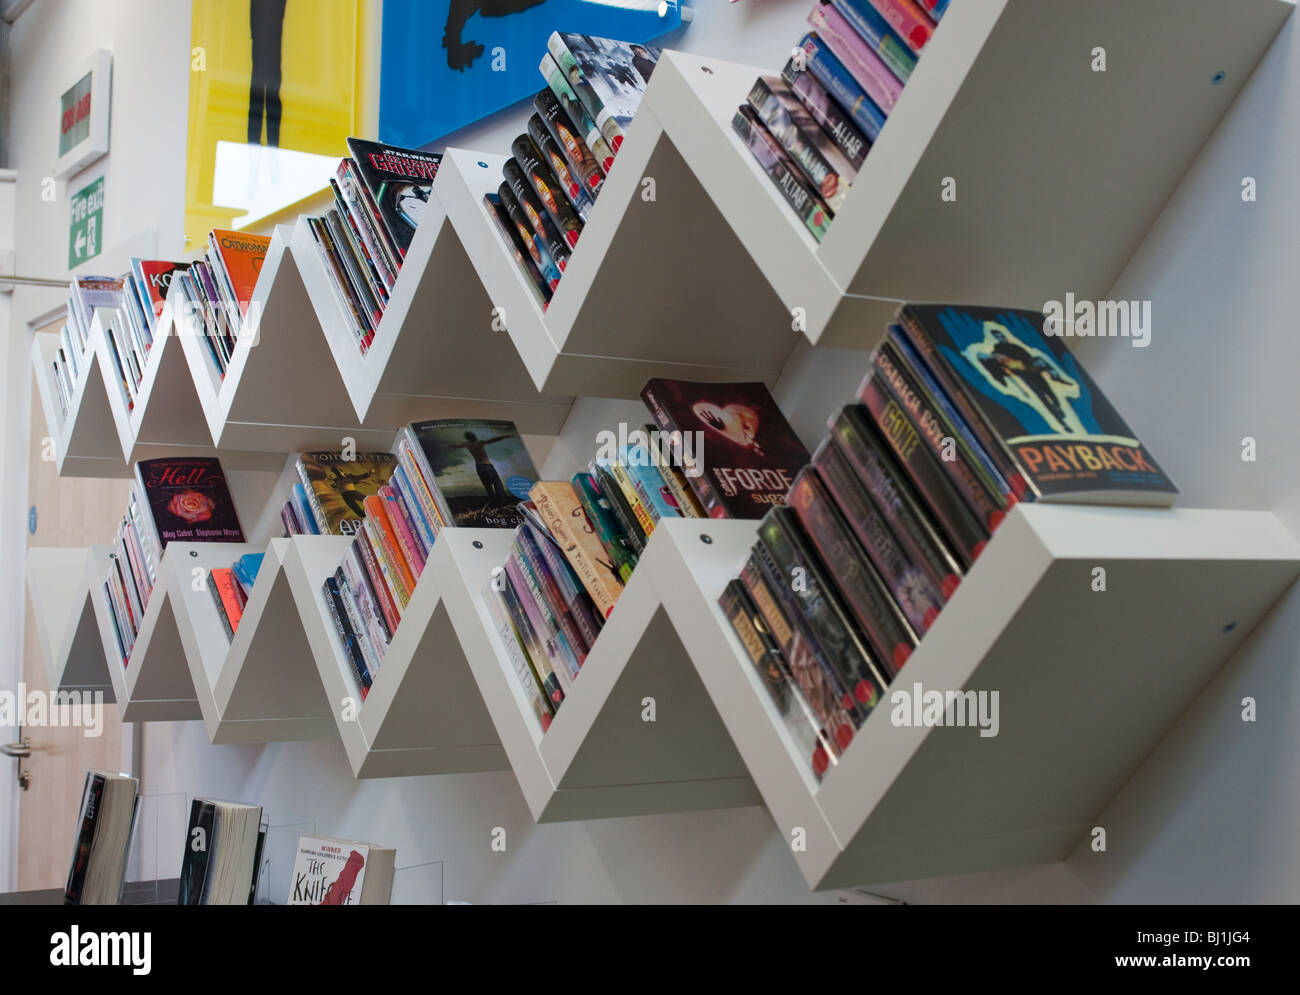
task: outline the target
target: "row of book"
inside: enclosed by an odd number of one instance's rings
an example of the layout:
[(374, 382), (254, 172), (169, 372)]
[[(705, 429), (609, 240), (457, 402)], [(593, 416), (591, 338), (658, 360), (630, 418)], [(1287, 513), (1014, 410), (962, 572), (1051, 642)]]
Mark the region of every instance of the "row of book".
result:
[[(309, 454), (291, 504), (302, 505), (299, 490), (306, 497), (306, 516), (320, 521), (319, 531), (355, 537), (337, 570), (322, 583), (323, 595), (362, 700), (367, 696), (442, 528), (453, 526), (514, 528), (520, 521), (518, 506), (538, 476), (513, 422), (469, 419), (443, 419), (413, 423), (399, 431), (394, 454), (368, 454), (344, 460), (341, 454)], [(286, 521), (286, 534), (294, 533)]]
[(784, 504), (765, 515), (753, 551), (720, 602), (791, 735), (818, 779), (833, 766), (1015, 504), (1029, 500), (1168, 506), (1178, 490), (1057, 336), (1050, 335), (1041, 312), (939, 305), (906, 305), (877, 348), (857, 399), (830, 418), (830, 434), (795, 480)]
[(403, 148), (355, 138), (346, 139), (351, 156), (343, 159), (330, 182), (336, 204), (324, 216), (307, 219), (330, 279), (338, 305), (351, 324), (360, 352), (365, 354), (374, 338), (403, 260), (430, 199), (432, 184), (443, 156), (439, 154)]
[(890, 114), (947, 5), (947, 0), (817, 0), (807, 19), (814, 30), (802, 38), (780, 76), (761, 75), (733, 119), (733, 127), (812, 236), (820, 242), (843, 203), (871, 147)]
[(583, 471), (566, 481), (539, 481), (519, 508), (525, 522), (518, 528), (508, 560), (491, 582), (487, 600), (513, 670), (544, 732), (568, 694), (658, 524), (668, 518), (757, 517), (782, 495), (808, 455), (762, 383), (705, 383), (652, 379), (642, 393), (657, 421), (609, 440)]
[(217, 613), (223, 625), (228, 640), (232, 640), (238, 628), (245, 607), (251, 594), (265, 554), (260, 553), (242, 555), (228, 567), (217, 567), (208, 571), (207, 586), (213, 598)]
[(214, 458), (168, 457), (137, 462), (128, 495), (128, 507), (114, 538), (108, 574), (103, 585), (116, 642), (123, 666), (127, 666), (155, 584), (162, 555), (169, 542), (244, 542), (243, 531), (219, 461)]
[(132, 258), (130, 272), (120, 277), (83, 276), (72, 279), (67, 306), (67, 319), (60, 331), (60, 345), (53, 362), (53, 379), (61, 413), (67, 415), (83, 368), (88, 364), (94, 348), (90, 331), (96, 308), (105, 308), (114, 312), (114, 318), (105, 330), (127, 407), (133, 407), (172, 278), (177, 271), (187, 268), (188, 264)]
[(536, 95), (526, 131), (514, 140), (498, 193), (485, 196), (486, 207), (545, 311), (631, 122), (660, 53), (657, 48), (579, 34), (553, 32), (539, 67), (547, 86)]
[[(197, 798), (192, 799), (178, 885), (177, 905), (252, 905), (256, 898), (268, 825), (260, 805)], [(130, 846), (139, 809), (139, 781), (123, 774), (88, 771), (85, 779), (64, 898), (65, 905), (111, 905), (120, 902)], [(341, 905), (388, 904), (391, 899), (396, 850), (356, 841), (300, 835), (285, 905)]]
[(252, 307), (253, 295), (271, 240), (266, 236), (230, 230), (214, 229), (209, 235), (208, 245), (203, 254), (176, 276), (183, 298), (186, 313), (177, 320), (183, 320), (186, 333), (201, 335), (216, 372), (223, 378), (233, 356), (237, 341), (245, 333), (255, 336), (260, 318)]

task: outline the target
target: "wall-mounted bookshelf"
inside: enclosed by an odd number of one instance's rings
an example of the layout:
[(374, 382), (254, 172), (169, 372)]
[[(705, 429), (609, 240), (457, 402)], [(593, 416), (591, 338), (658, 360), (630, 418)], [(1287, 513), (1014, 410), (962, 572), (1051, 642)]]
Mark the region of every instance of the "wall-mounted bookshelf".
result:
[[(860, 172), (849, 197), (820, 245), (807, 233), (731, 128), (731, 119), (759, 74), (781, 72), (781, 63), (765, 69), (671, 51), (657, 65), (636, 120), (650, 112), (778, 298), (788, 326), (791, 308), (804, 308), (807, 338), (817, 345), (872, 348), (900, 301), (947, 301), (1037, 308), (1072, 291), (1080, 300), (1104, 297), (1184, 173), (1295, 6), (1285, 0), (1152, 0), (1138, 4), (1050, 3), (1034, 0), (963, 0), (947, 10)], [(945, 178), (955, 181), (956, 200), (942, 197)], [(1105, 50), (1105, 71), (1095, 71), (1098, 47)]]
[(40, 332), (33, 335), (32, 358), (35, 378), (48, 431), (52, 440), (56, 467), (60, 476), (127, 477), (131, 471), (123, 461), (103, 375), (95, 350), (87, 349), (80, 358), (73, 394), (66, 414), (62, 412), (52, 367), (61, 345), (58, 333)]
[(109, 677), (93, 599), (107, 569), (107, 548), (32, 547), (27, 553), (26, 576), (41, 651), (51, 691), (71, 691), (102, 694), (106, 702), (115, 702), (115, 687)]

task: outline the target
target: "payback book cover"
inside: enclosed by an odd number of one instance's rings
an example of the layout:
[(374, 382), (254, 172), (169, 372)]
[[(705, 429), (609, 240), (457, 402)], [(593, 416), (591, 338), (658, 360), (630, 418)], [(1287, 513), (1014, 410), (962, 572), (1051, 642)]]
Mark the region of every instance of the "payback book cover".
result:
[(1024, 475), (1031, 491), (1041, 500), (1154, 505), (1171, 505), (1178, 490), (1058, 336), (1044, 334), (1044, 314), (1036, 311), (953, 305), (907, 305), (900, 314), (904, 330), (948, 391), (962, 395), (953, 400), (973, 405)]

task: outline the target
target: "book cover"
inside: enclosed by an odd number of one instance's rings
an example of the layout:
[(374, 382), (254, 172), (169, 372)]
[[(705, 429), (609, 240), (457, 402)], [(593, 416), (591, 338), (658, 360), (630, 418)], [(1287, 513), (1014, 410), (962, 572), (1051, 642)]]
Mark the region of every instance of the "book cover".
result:
[(558, 285), (561, 275), (560, 270), (543, 243), (541, 238), (535, 235), (528, 217), (507, 183), (503, 182), (498, 189), (498, 197), (511, 223), (545, 283), (544, 296), (548, 303)]
[(581, 221), (585, 224), (594, 201), (566, 157), (565, 151), (560, 147), (539, 114), (532, 114), (527, 123), (527, 133), (561, 185), (561, 189)]
[(517, 161), (512, 158), (503, 165), (503, 175), (506, 183), (525, 216), (533, 234), (540, 242), (562, 273), (566, 267), (570, 254), (569, 244), (555, 224)]
[(352, 628), (343, 599), (343, 595), (334, 576), (328, 576), (322, 585), (322, 591), (332, 622), (339, 637), (344, 656), (357, 682), (358, 692), (363, 702), (367, 696), (372, 681), (356, 634)]
[(572, 484), (562, 481), (539, 481), (533, 487), (530, 494), (544, 523), (595, 604), (602, 618), (608, 617), (622, 592), (623, 585), (617, 569), (609, 557)]
[[(523, 642), (527, 657), (552, 713), (557, 711), (564, 698), (564, 690), (559, 678), (552, 668), (547, 651), (533, 625), (519, 593), (508, 562), (502, 570), (504, 575), (496, 585), (511, 622)], [(548, 722), (544, 728), (550, 727)]]
[(156, 327), (157, 319), (161, 317), (167, 295), (175, 274), (188, 269), (191, 264), (156, 260), (148, 260), (133, 258), (131, 264), (139, 286), (146, 296), (149, 307), (149, 326), (151, 333)]
[(538, 475), (514, 424), (508, 421), (471, 419), (444, 419), (413, 423), (410, 427), (417, 440), (429, 473), (429, 480), (459, 526), (515, 528), (522, 520), (515, 504), (527, 498)]
[(546, 280), (542, 275), (532, 254), (535, 250), (524, 243), (509, 216), (499, 194), (484, 194), (484, 203), (502, 239), (509, 248), (517, 266), (525, 276), (530, 287), (533, 291), (536, 302), (544, 312), (548, 307), (552, 292)]
[(146, 503), (157, 541), (153, 547), (160, 551), (171, 541), (243, 543), (245, 539), (219, 460), (205, 457), (169, 457), (141, 461), (136, 464), (136, 476)]
[(223, 617), (228, 627), (228, 634), (232, 637), (237, 630), (242, 616), (242, 606), (234, 590), (234, 583), (231, 570), (227, 568), (213, 568), (209, 573), (209, 579), (220, 601)]
[(832, 4), (830, 0), (819, 0), (808, 15), (808, 22), (859, 84), (870, 99), (887, 115), (893, 110), (902, 91), (902, 82)]
[(442, 158), (441, 154), (420, 151), (349, 137), (347, 144), (362, 179), (379, 211), (385, 229), (399, 256), (404, 258), (416, 230), (425, 213), (431, 194), (431, 187)]
[(821, 241), (829, 227), (832, 215), (829, 209), (804, 179), (791, 159), (767, 130), (751, 106), (745, 104), (738, 109), (732, 120), (732, 128), (741, 139), (782, 196), (803, 223), (815, 240)]
[(749, 104), (768, 130), (798, 167), (832, 212), (840, 210), (857, 172), (780, 76), (762, 76), (757, 79), (749, 94)]
[(857, 542), (814, 470), (810, 467), (803, 470), (787, 498), (817, 558), (823, 566), (830, 593), (837, 595), (867, 641), (869, 648), (891, 678), (899, 672), (917, 645), (919, 638), (863, 549)]
[(539, 64), (539, 70), (577, 133), (583, 138), (603, 173), (607, 174), (613, 165), (614, 153), (598, 126), (568, 82), (563, 72), (548, 51)]
[(624, 585), (629, 580), (637, 560), (636, 554), (624, 534), (613, 509), (590, 473), (578, 473), (570, 480), (574, 491), (618, 578)]
[(558, 32), (552, 32), (547, 43), (547, 51), (587, 114), (596, 125), (612, 152), (616, 154), (622, 142), (622, 131), (619, 125), (604, 109), (600, 97), (594, 92), (573, 55), (568, 49)]
[(982, 307), (935, 305), (908, 305), (900, 312), (910, 340), (925, 339), (929, 349), (920, 349), (935, 372), (942, 369), (947, 380), (991, 430), (996, 442), (1022, 473), (1029, 491), (1040, 500), (1168, 506), (1179, 491), (1117, 411), (1057, 335), (1047, 335), (1042, 312)]
[(816, 32), (805, 35), (799, 44), (799, 62), (832, 97), (871, 143), (877, 140), (887, 116), (868, 95)]
[(120, 278), (103, 276), (86, 276), (74, 277), (72, 282), (73, 296), (76, 303), (76, 319), (80, 322), (83, 338), (88, 332), (96, 308), (107, 308), (115, 310), (120, 306), (125, 282)]
[(503, 596), (494, 590), (489, 590), (484, 594), (491, 616), (521, 688), (544, 733), (548, 730), (554, 714), (553, 706), (540, 684), (537, 672), (530, 658), (528, 649), (508, 610)]
[(640, 392), (662, 432), (695, 433), (696, 446), (682, 448), (692, 454), (682, 469), (710, 518), (760, 518), (774, 505), (781, 504), (798, 471), (808, 462), (810, 456), (762, 382), (720, 383), (696, 382), (652, 378)]
[(249, 306), (271, 239), (267, 237), (236, 231), (215, 229), (212, 233), (221, 261), (234, 293), (241, 317), (247, 316)]
[(610, 143), (614, 153), (618, 152), (661, 53), (657, 47), (580, 34), (564, 32), (553, 34), (548, 48), (572, 83), (574, 76), (573, 69), (560, 61), (557, 52), (568, 54), (576, 65), (578, 75), (588, 86), (595, 104), (593, 115), (604, 134), (614, 133), (615, 139)]
[(370, 847), (363, 843), (303, 836), (299, 838), (295, 861), (290, 880), (290, 891), (286, 901), (286, 905), (360, 905)]
[(619, 533), (625, 541), (631, 552), (634, 566), (636, 560), (644, 551), (647, 538), (639, 523), (635, 514), (623, 495), (622, 489), (607, 467), (597, 460), (589, 462), (589, 472), (595, 484), (598, 493), (604, 497), (610, 510), (616, 519)]
[(265, 557), (264, 553), (243, 554), (233, 565), (232, 570), (236, 580), (249, 595), (253, 588)]
[(77, 831), (67, 880), (65, 886), (65, 904), (74, 905), (80, 904), (94, 841), (96, 826), (103, 797), (105, 784), (105, 775), (92, 771), (87, 771), (83, 789), (83, 794), (78, 816)]
[(317, 452), (299, 454), (298, 469), (308, 501), (321, 534), (354, 535), (365, 515), (365, 499), (380, 492), (390, 479), (397, 459), (390, 453), (357, 453), (349, 460), (340, 452)]

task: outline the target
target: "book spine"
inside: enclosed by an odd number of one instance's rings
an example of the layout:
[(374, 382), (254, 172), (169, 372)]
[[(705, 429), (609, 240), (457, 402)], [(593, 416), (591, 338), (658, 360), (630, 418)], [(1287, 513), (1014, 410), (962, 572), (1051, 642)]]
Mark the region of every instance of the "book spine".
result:
[(549, 53), (539, 63), (539, 70), (578, 134), (583, 137), (603, 173), (608, 174), (613, 165), (614, 153), (596, 124), (566, 80), (561, 70)]
[(955, 487), (924, 443), (923, 433), (914, 423), (905, 408), (895, 400), (874, 376), (862, 386), (860, 398), (877, 428), (945, 534), (965, 569), (969, 569), (987, 542), (988, 533), (962, 499)]
[(585, 224), (594, 205), (594, 201), (579, 179), (575, 169), (568, 161), (563, 151), (539, 114), (532, 114), (527, 123), (527, 133), (561, 185), (562, 189), (580, 220)]
[(819, 4), (813, 7), (808, 18), (809, 22), (866, 93), (887, 116), (893, 110), (901, 93), (902, 84), (881, 59), (865, 42), (828, 0), (820, 0)]
[(783, 104), (782, 98), (764, 78), (759, 77), (748, 95), (748, 103), (759, 119), (813, 186), (814, 192), (820, 196), (832, 212), (840, 211), (847, 196), (852, 179), (829, 161), (817, 147), (815, 136), (805, 129), (805, 125), (821, 130), (809, 115), (802, 115), (802, 120), (797, 120)]
[(366, 336), (365, 325), (357, 308), (346, 289), (346, 278), (323, 232), (323, 224), (320, 218), (308, 218), (307, 223), (327, 270), (334, 276), (329, 282), (337, 302), (345, 317), (350, 318), (353, 332), (364, 354)]
[(829, 765), (829, 753), (821, 743), (822, 737), (814, 716), (802, 697), (776, 642), (767, 631), (757, 610), (752, 604), (741, 582), (733, 579), (725, 588), (719, 602), (756, 673), (762, 682), (785, 727), (820, 780)]
[(354, 542), (344, 557), (341, 565), (348, 588), (353, 597), (364, 628), (370, 636), (375, 653), (375, 665), (372, 669), (372, 676), (382, 662), (391, 638), (384, 616), (378, 607), (359, 552)]
[(859, 633), (798, 524), (797, 514), (788, 507), (777, 507), (760, 524), (760, 534), (787, 577), (800, 577), (803, 583), (792, 583), (790, 587), (803, 612), (803, 617), (843, 677), (846, 687), (851, 693), (864, 716), (882, 700), (892, 676), (891, 668), (878, 659)]
[(548, 299), (558, 285), (561, 272), (540, 238), (535, 237), (527, 218), (507, 183), (503, 182), (498, 189), (498, 196), (510, 221), (541, 275), (546, 287)]
[(524, 134), (517, 137), (511, 147), (512, 154), (530, 188), (536, 196), (569, 250), (576, 248), (583, 226), (581, 220), (561, 192), (560, 183), (529, 136)]
[(501, 578), (499, 591), (511, 620), (522, 639), (527, 656), (537, 680), (552, 711), (557, 711), (564, 698), (564, 691), (559, 679), (553, 670), (541, 640), (533, 628), (523, 603), (506, 569), (502, 568), (506, 575)]
[(321, 587), (335, 628), (339, 635), (343, 654), (349, 665), (357, 684), (360, 696), (364, 702), (369, 690), (370, 678), (356, 636), (351, 630), (341, 596), (333, 576), (327, 578)]
[(541, 651), (541, 657), (560, 688), (563, 696), (567, 696), (572, 689), (572, 672), (562, 656), (558, 641), (558, 631), (548, 623), (541, 607), (542, 603), (540, 594), (527, 576), (523, 566), (523, 556), (515, 544), (505, 566), (508, 579)]
[(423, 571), (425, 559), (400, 499), (390, 484), (386, 484), (379, 492), (385, 503), (386, 516), (392, 527), (399, 545), (399, 551), (407, 565), (411, 578), (412, 589)]
[(572, 484), (583, 509), (620, 580), (625, 584), (629, 581), (636, 564), (636, 557), (624, 535), (608, 499), (602, 494), (591, 473), (579, 473), (573, 477)]
[(552, 295), (551, 290), (532, 257), (528, 248), (522, 241), (498, 194), (484, 194), (483, 202), (502, 239), (511, 251), (517, 266), (527, 278), (539, 308), (546, 310)]
[(382, 306), (376, 297), (367, 274), (357, 256), (357, 252), (347, 220), (341, 217), (337, 206), (326, 212), (324, 220), (339, 257), (349, 278), (350, 284), (361, 307), (361, 312), (369, 335), (373, 336), (382, 315)]
[(933, 34), (934, 25), (921, 8), (914, 0), (869, 0), (872, 5), (900, 38), (918, 56)]
[(395, 466), (389, 484), (393, 489), (420, 548), (421, 555), (426, 561), (430, 554), (436, 539), (436, 531), (419, 502), (416, 489), (404, 465), (399, 461)]
[[(684, 465), (683, 470), (688, 483), (695, 494), (706, 517), (715, 518), (728, 518), (730, 515), (720, 495), (713, 485), (705, 468), (691, 465)], [(680, 439), (680, 427), (676, 425), (659, 398), (652, 382), (648, 384), (642, 389), (641, 396), (659, 429), (668, 434), (678, 433)]]
[(812, 465), (824, 489), (839, 510), (883, 582), (916, 632), (923, 633), (929, 629), (944, 604), (944, 597), (927, 572), (902, 547), (836, 446), (827, 439), (814, 455)]
[(213, 572), (210, 569), (207, 573), (206, 582), (209, 591), (216, 606), (217, 614), (223, 625), (228, 641), (233, 640), (235, 630), (227, 613)]
[(951, 597), (960, 582), (962, 571), (961, 565), (919, 499), (906, 475), (893, 459), (888, 445), (879, 435), (873, 423), (857, 405), (845, 408), (831, 424), (833, 443), (890, 527), (890, 531), (900, 542), (915, 562), (927, 571), (935, 588), (945, 600)]
[[(389, 532), (390, 527), (386, 529), (383, 522), (384, 512), (376, 495), (367, 498), (367, 516), (363, 521), (385, 583), (400, 611), (404, 611), (409, 603), (413, 588), (408, 586), (403, 572), (405, 564), (398, 565), (400, 558)], [(369, 504), (371, 498), (375, 498), (376, 507), (372, 509)]]
[(87, 772), (80, 812), (80, 824), (65, 889), (65, 904), (80, 905), (89, 868), (89, 859), (93, 849), (97, 823), (102, 805), (105, 782), (103, 775), (92, 772)]
[[(602, 615), (598, 615), (593, 605), (593, 600), (577, 576), (566, 553), (562, 553), (555, 543), (535, 529), (534, 536), (536, 545), (543, 559), (546, 570), (556, 581), (578, 632), (579, 638), (588, 653), (600, 632)], [(575, 551), (581, 551), (581, 547), (574, 545)]]
[(937, 462), (987, 533), (991, 535), (1006, 517), (1007, 495), (992, 492), (980, 477), (963, 445), (958, 431), (948, 423), (942, 412), (925, 399), (890, 343), (886, 343), (875, 350), (872, 357), (874, 376), (878, 376), (885, 392), (904, 408)]
[(543, 731), (548, 730), (552, 715), (550, 704), (539, 683), (535, 672), (528, 658), (526, 649), (511, 620), (503, 599), (490, 590), (486, 598), (493, 621), (517, 680), (533, 712), (538, 719)]
[(545, 603), (545, 609), (562, 635), (572, 656), (573, 667), (572, 671), (575, 675), (585, 661), (590, 645), (581, 636), (568, 605), (554, 576), (550, 571), (535, 540), (528, 527), (524, 526), (517, 531), (516, 540), (524, 558), (526, 571), (535, 581)]
[(372, 686), (375, 673), (378, 669), (378, 654), (357, 605), (356, 597), (348, 586), (345, 573), (340, 565), (333, 576), (340, 595), (340, 601), (344, 608), (348, 623), (355, 635), (365, 663), (368, 685)]
[[(558, 543), (572, 569), (593, 601), (601, 618), (607, 618), (612, 611), (621, 592), (606, 580), (606, 570), (601, 564), (592, 562), (585, 547), (581, 544), (575, 530), (586, 529), (596, 536), (596, 530), (585, 514), (566, 515), (545, 487), (535, 484), (531, 496), (543, 521)], [(583, 512), (580, 500), (573, 511)], [(589, 637), (589, 642), (594, 642), (594, 634)]]
[(342, 159), (336, 171), (335, 180), (345, 208), (360, 239), (368, 260), (373, 267), (382, 284), (385, 294), (392, 290), (395, 274), (390, 268), (388, 259), (373, 227), (373, 219), (365, 208), (358, 195), (354, 176), (350, 170), (351, 160)]
[(862, 39), (880, 58), (901, 83), (906, 84), (916, 64), (916, 57), (868, 0), (831, 0), (836, 9)]
[(503, 174), (510, 191), (521, 209), (533, 234), (545, 249), (561, 273), (565, 270), (571, 252), (565, 239), (548, 214), (517, 161), (510, 159), (503, 165)]
[(604, 175), (590, 149), (569, 120), (554, 92), (549, 87), (539, 92), (534, 99), (534, 107), (551, 136), (562, 151), (574, 173), (581, 181), (586, 191), (594, 203), (604, 179)]
[(876, 141), (885, 122), (885, 115), (819, 37), (814, 32), (805, 36), (799, 46), (803, 51), (801, 58), (805, 67), (851, 118), (870, 142)]
[(638, 496), (656, 523), (665, 518), (686, 517), (664, 494), (668, 487), (665, 476), (661, 471), (648, 448), (644, 446), (635, 446), (627, 449), (621, 462), (629, 476)]
[(632, 479), (625, 466), (618, 462), (614, 462), (609, 465), (609, 470), (618, 486), (626, 504), (631, 510), (643, 534), (649, 539), (653, 532), (657, 520), (649, 507), (642, 502)]
[(303, 499), (309, 510), (318, 534), (334, 534), (322, 509), (319, 498), (304, 464), (300, 458), (297, 462), (297, 473), (303, 489)]
[(831, 219), (828, 208), (812, 191), (797, 172), (792, 162), (758, 119), (751, 107), (745, 105), (739, 108), (732, 121), (733, 129), (745, 143), (761, 167), (816, 241), (824, 237)]
[(949, 0), (918, 0), (921, 6), (932, 19), (936, 22), (940, 20), (947, 9), (949, 5)]
[(355, 218), (342, 189), (336, 180), (331, 179), (331, 186), (335, 197), (339, 227), (372, 300), (378, 309), (375, 320), (377, 325), (387, 304), (388, 290), (384, 277), (365, 242), (364, 233)]
[(834, 676), (798, 623), (798, 614), (791, 615), (776, 593), (771, 572), (776, 570), (760, 542), (755, 547), (741, 574), (741, 582), (780, 648), (797, 687), (818, 721), (822, 742), (826, 745), (829, 762), (834, 764), (852, 740), (855, 728), (855, 719), (844, 706), (844, 696)]
[(281, 520), (285, 527), (285, 537), (289, 537), (302, 533), (293, 514), (291, 502), (287, 502), (282, 506), (280, 514)]
[(869, 650), (889, 678), (896, 676), (918, 644), (918, 636), (863, 549), (854, 538), (813, 469), (805, 469), (797, 479), (787, 501), (797, 516), (807, 554), (824, 566), (828, 589), (839, 598), (851, 616), (850, 622), (866, 637)]
[(396, 632), (401, 615), (401, 610), (392, 592), (374, 547), (370, 532), (363, 526), (354, 539), (354, 547), (360, 556), (368, 580), (384, 619), (390, 642)]
[(417, 454), (417, 448), (405, 435), (398, 444), (398, 455), (416, 499), (428, 523), (434, 540), (447, 524), (435, 499), (425, 474), (424, 463), (422, 454)]
[(567, 681), (566, 694), (568, 694), (579, 671), (579, 662), (573, 648), (550, 607), (541, 582), (530, 563), (520, 537), (517, 532), (513, 549), (513, 558), (525, 587), (520, 593), (527, 605), (529, 598), (539, 613), (534, 625), (550, 647), (554, 647), (554, 654), (551, 658), (552, 669), (561, 677), (562, 684)]
[(631, 508), (627, 503), (618, 484), (606, 467), (593, 461), (589, 466), (590, 471), (597, 484), (599, 493), (606, 498), (622, 533), (631, 547), (634, 556), (639, 557), (644, 551), (646, 538)]

